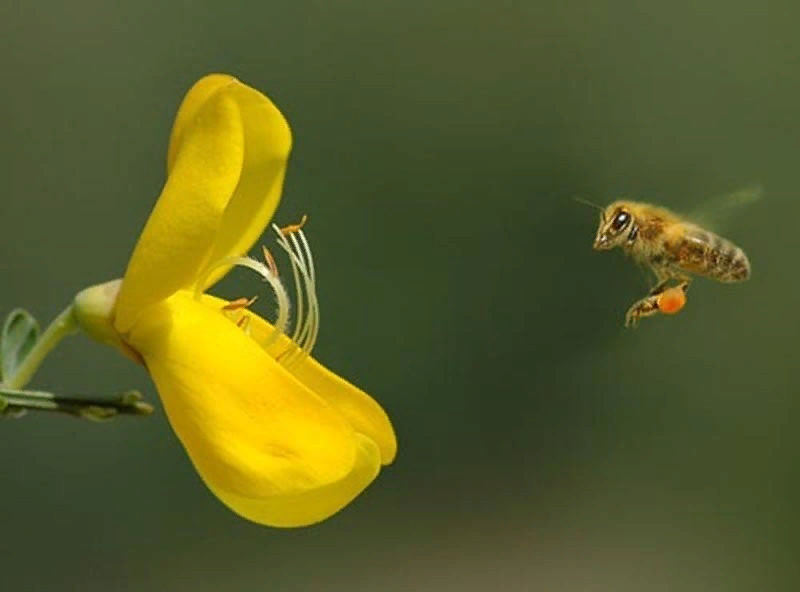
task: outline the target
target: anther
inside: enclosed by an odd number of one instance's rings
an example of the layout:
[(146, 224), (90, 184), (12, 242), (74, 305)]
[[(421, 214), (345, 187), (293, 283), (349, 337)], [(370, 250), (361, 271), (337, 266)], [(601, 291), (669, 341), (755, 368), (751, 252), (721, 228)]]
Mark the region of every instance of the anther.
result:
[(257, 295), (249, 299), (243, 297), (232, 301), (222, 307), (222, 310), (227, 311), (234, 311), (248, 308), (258, 299)]
[(298, 232), (304, 226), (307, 221), (308, 217), (306, 214), (303, 214), (299, 223), (295, 224), (291, 224), (279, 229), (279, 232), (284, 236)]
[(277, 277), (279, 276), (277, 265), (271, 253), (266, 247), (262, 245), (262, 250), (264, 258), (269, 270)]
[(241, 329), (248, 333), (250, 321), (250, 317), (246, 315), (244, 315), (236, 322), (236, 326)]

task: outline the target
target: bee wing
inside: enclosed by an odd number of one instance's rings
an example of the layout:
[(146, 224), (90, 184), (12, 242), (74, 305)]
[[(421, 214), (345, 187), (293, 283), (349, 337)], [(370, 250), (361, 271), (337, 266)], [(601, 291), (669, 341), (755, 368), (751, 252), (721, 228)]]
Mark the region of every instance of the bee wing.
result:
[(759, 185), (752, 185), (730, 193), (714, 197), (708, 200), (688, 215), (687, 219), (703, 227), (713, 231), (719, 230), (727, 226), (731, 218), (743, 207), (754, 203), (762, 198), (764, 193), (763, 188)]

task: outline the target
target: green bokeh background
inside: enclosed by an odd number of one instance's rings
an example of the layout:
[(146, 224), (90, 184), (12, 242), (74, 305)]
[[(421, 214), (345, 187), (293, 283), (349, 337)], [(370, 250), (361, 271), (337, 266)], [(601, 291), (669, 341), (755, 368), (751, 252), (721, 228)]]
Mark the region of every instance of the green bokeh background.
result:
[[(350, 507), (318, 527), (276, 531), (239, 520), (206, 491), (162, 415), (98, 425), (42, 415), (0, 423), (0, 590), (387, 591), (771, 591), (799, 589), (800, 519), (797, 273), (800, 149), (800, 43), (796, 2), (698, 2), (326, 1), (198, 2), (4, 2), (0, 13), (0, 65), (5, 81), (0, 100), (1, 311), (20, 305), (49, 321), (81, 287), (119, 276), (163, 182), (167, 137), (176, 108), (189, 85), (207, 72), (226, 71), (268, 94), (288, 117), (296, 140), (278, 221), (287, 224), (305, 212), (318, 266), (323, 325), (315, 356), (381, 400), (397, 426), (398, 460)], [(622, 329), (623, 312), (647, 287), (647, 279), (620, 255), (591, 252), (597, 214), (569, 199), (577, 193), (600, 202), (625, 194), (684, 210), (755, 181), (764, 185), (766, 198), (734, 216), (725, 232), (748, 251), (754, 270), (751, 282), (733, 287), (699, 280), (680, 316), (645, 321), (635, 333)], [(81, 336), (64, 343), (44, 364), (32, 385), (64, 392), (109, 393), (137, 386), (155, 403), (158, 397), (144, 370)], [(254, 291), (257, 282), (243, 272), (221, 284), (219, 294), (234, 298)]]

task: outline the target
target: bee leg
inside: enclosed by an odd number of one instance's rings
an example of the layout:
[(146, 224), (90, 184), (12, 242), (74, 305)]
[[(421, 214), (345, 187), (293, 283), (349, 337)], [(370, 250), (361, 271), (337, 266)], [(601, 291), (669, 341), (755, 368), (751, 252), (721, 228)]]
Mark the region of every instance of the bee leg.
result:
[(669, 282), (670, 282), (670, 277), (660, 280), (650, 291), (647, 296), (655, 296), (660, 294), (666, 290)]
[(625, 326), (628, 328), (635, 328), (638, 322), (641, 318), (651, 316), (655, 314), (659, 311), (658, 294), (654, 294), (641, 299), (633, 304), (628, 310), (625, 316)]
[[(668, 280), (663, 280), (651, 290), (650, 294), (636, 302), (630, 307), (625, 316), (625, 327), (635, 328), (640, 318), (651, 316), (659, 312), (660, 309), (659, 298), (662, 293), (666, 291)], [(688, 288), (691, 282), (691, 278), (685, 277), (674, 287), (682, 289), (684, 294), (688, 292)]]

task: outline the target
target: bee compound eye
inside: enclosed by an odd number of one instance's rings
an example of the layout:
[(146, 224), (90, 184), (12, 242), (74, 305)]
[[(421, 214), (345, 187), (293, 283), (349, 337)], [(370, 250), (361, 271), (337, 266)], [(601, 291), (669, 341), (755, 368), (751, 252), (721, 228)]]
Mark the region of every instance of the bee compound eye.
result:
[(615, 217), (612, 223), (612, 228), (616, 231), (620, 231), (626, 227), (630, 221), (631, 217), (630, 214), (624, 211), (620, 211)]

